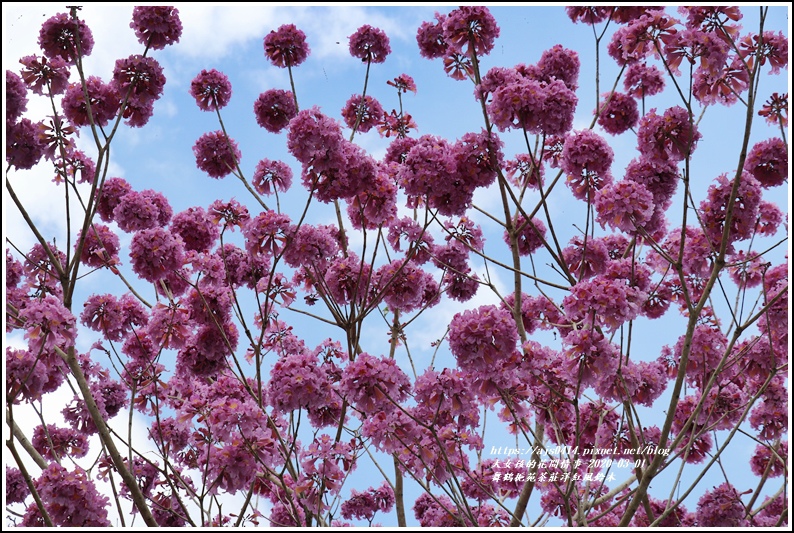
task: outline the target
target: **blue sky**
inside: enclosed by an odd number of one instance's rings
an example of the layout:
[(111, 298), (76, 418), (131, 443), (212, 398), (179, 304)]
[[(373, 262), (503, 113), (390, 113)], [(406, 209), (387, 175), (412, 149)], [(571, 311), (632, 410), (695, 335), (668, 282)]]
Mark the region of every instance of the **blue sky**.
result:
[[(362, 23), (382, 28), (390, 38), (392, 53), (383, 64), (373, 64), (367, 93), (377, 98), (387, 111), (397, 106), (396, 92), (385, 83), (404, 72), (414, 78), (418, 91), (403, 96), (403, 106), (419, 125), (416, 134), (436, 134), (452, 140), (482, 128), (482, 117), (470, 82), (454, 81), (444, 74), (440, 60), (429, 61), (419, 56), (415, 38), (417, 27), (437, 11), (448, 12), (453, 6), (434, 7), (414, 5), (396, 7), (340, 6), (306, 7), (241, 4), (218, 6), (193, 4), (178, 5), (184, 30), (179, 44), (151, 54), (162, 64), (167, 81), (163, 96), (155, 105), (155, 115), (146, 127), (139, 129), (122, 128), (114, 144), (110, 175), (126, 178), (136, 190), (155, 189), (166, 194), (175, 213), (195, 205), (206, 207), (216, 198), (233, 199), (255, 206), (236, 178), (212, 179), (196, 168), (191, 146), (201, 134), (218, 129), (216, 115), (200, 111), (188, 91), (191, 79), (202, 69), (216, 68), (229, 76), (233, 92), (230, 105), (221, 111), (228, 132), (240, 145), (243, 172), (250, 178), (257, 162), (264, 157), (290, 163), (295, 175), (293, 189), (281, 198), (281, 206), (289, 213), (305, 203), (306, 191), (300, 186), (299, 166), (286, 150), (286, 134), (270, 134), (255, 123), (252, 104), (260, 93), (272, 88), (290, 89), (286, 70), (271, 66), (263, 54), (262, 37), (283, 23), (294, 23), (306, 33), (312, 54), (294, 73), (300, 106), (304, 109), (317, 104), (329, 116), (340, 119), (340, 109), (351, 95), (362, 91), (365, 65), (348, 54), (348, 38)], [(490, 9), (502, 30), (493, 52), (481, 62), (483, 73), (491, 67), (537, 62), (543, 51), (557, 44), (579, 51), (581, 63), (575, 130), (591, 123), (595, 92), (593, 86), (595, 55), (591, 28), (571, 23), (560, 5), (545, 7), (494, 7)], [(708, 109), (700, 125), (703, 136), (692, 163), (693, 193), (699, 202), (710, 182), (720, 173), (735, 171), (742, 107)], [(115, 59), (142, 52), (129, 25), (132, 5), (88, 4), (81, 12), (97, 41), (92, 54), (85, 62), (87, 72), (109, 79)], [(18, 57), (39, 52), (35, 41), (42, 21), (64, 9), (61, 4), (39, 3), (35, 4), (3, 3), (4, 68), (19, 71)], [(64, 243), (63, 198), (51, 182), (51, 171), (44, 166), (10, 175), (14, 186), (46, 233)], [(417, 370), (421, 373), (433, 355), (429, 343), (443, 335), (443, 327), (461, 306), (450, 301), (435, 308), (431, 318), (416, 325), (413, 345)], [(563, 246), (584, 222), (584, 207), (566, 191), (557, 191), (550, 201)], [(664, 344), (674, 344), (678, 337), (659, 337), (659, 321), (636, 324), (637, 351), (647, 351), (647, 359), (655, 358)], [(630, 133), (614, 138), (597, 129), (615, 150), (614, 177), (620, 178), (627, 163), (637, 155), (636, 140)], [(17, 214), (5, 209), (3, 230), (24, 250), (34, 242)], [(372, 315), (364, 340), (365, 350), (375, 353), (387, 330), (379, 318)], [(356, 135), (356, 141), (378, 159), (390, 142), (373, 132)], [(789, 72), (763, 79), (760, 94), (762, 100), (773, 92), (788, 92)], [(601, 52), (601, 92), (611, 88), (617, 69), (606, 54), (604, 41)], [(788, 8), (772, 7), (766, 28), (788, 34)], [(309, 346), (336, 334), (299, 321)], [(486, 251), (498, 249), (501, 237), (481, 214), (471, 217), (485, 225)], [(477, 192), (474, 203), (488, 211), (500, 206), (494, 190)], [(522, 138), (517, 132), (502, 134), (507, 158), (521, 150)], [(45, 115), (47, 102), (29, 93), (28, 118)], [(86, 293), (103, 288), (110, 280), (101, 273), (84, 278)], [(774, 130), (758, 119), (751, 137), (753, 143), (775, 135)], [(329, 208), (317, 204), (309, 223), (329, 223), (333, 218)], [(663, 110), (677, 103), (666, 96), (651, 97), (645, 107)], [(788, 213), (788, 200), (783, 189), (765, 192), (766, 200), (777, 201)], [(469, 307), (498, 302), (498, 298), (483, 288)], [(505, 294), (510, 279), (506, 273), (491, 271), (495, 285)], [(756, 27), (757, 9), (747, 8), (742, 23), (746, 28)], [(85, 131), (78, 145), (90, 154), (90, 134)], [(436, 363), (453, 363), (444, 346)], [(87, 334), (81, 341), (85, 350), (95, 338)], [(681, 322), (671, 317), (664, 322), (671, 329)], [(506, 436), (497, 436), (491, 444), (500, 445)], [(123, 252), (121, 259), (128, 268), (129, 260)], [(531, 195), (526, 205), (535, 205)]]

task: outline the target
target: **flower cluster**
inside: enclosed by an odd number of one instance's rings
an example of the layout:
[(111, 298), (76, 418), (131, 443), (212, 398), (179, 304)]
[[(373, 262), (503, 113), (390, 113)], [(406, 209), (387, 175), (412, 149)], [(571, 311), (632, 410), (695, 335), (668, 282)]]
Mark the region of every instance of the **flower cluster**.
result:
[(231, 84), (225, 74), (214, 69), (208, 70), (204, 69), (192, 80), (190, 88), (190, 94), (194, 97), (199, 108), (205, 111), (210, 111), (219, 109), (224, 107), (229, 103), (232, 92)]
[(281, 25), (277, 30), (270, 31), (264, 39), (264, 47), (265, 55), (273, 65), (281, 68), (288, 67), (297, 66), (304, 62), (310, 53), (310, 49), (306, 41), (305, 33), (292, 24)]
[(197, 167), (214, 178), (222, 178), (235, 171), (241, 158), (241, 153), (236, 142), (230, 138), (222, 131), (218, 131), (206, 133), (197, 140), (193, 147)]
[(136, 6), (133, 10), (132, 21), (129, 26), (134, 30), (139, 42), (152, 49), (157, 50), (163, 49), (167, 46), (178, 42), (181, 36), (183, 27), (179, 18), (179, 10), (172, 6)]
[(391, 49), (388, 37), (383, 30), (367, 25), (363, 25), (353, 34), (349, 37), (349, 51), (352, 56), (360, 59), (364, 62), (383, 63), (387, 55), (391, 53)]

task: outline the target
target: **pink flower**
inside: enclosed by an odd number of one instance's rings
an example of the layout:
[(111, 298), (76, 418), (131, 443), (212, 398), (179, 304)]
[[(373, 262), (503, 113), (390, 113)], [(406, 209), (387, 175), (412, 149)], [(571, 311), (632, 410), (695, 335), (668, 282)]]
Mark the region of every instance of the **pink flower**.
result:
[[(86, 472), (78, 467), (70, 472), (55, 462), (51, 462), (34, 483), (41, 499), (54, 525), (66, 527), (110, 527), (111, 523), (107, 518), (108, 497), (100, 494)], [(34, 504), (31, 516), (26, 515), (23, 524), (33, 520), (35, 516), (41, 517), (38, 510)]]
[(76, 320), (70, 311), (64, 307), (63, 302), (58, 298), (49, 294), (41, 298), (31, 299), (25, 308), (19, 311), (19, 317), (23, 321), (25, 330), (25, 337), (28, 341), (30, 350), (34, 353), (41, 351), (52, 352), (56, 346), (64, 351), (73, 346), (76, 338)]
[(173, 217), (171, 224), (171, 230), (182, 238), (186, 251), (209, 251), (215, 244), (219, 236), (220, 232), (219, 228), (213, 223), (209, 214), (201, 207), (192, 207), (179, 213)]
[(178, 15), (178, 9), (172, 6), (134, 6), (132, 18), (130, 26), (134, 31), (139, 42), (151, 49), (158, 50), (164, 49), (168, 45), (178, 42), (182, 32), (182, 25)]
[(444, 40), (449, 46), (448, 51), (470, 54), (472, 47), (474, 53), (480, 56), (487, 55), (493, 49), (495, 39), (500, 35), (500, 29), (487, 7), (481, 6), (463, 6), (451, 11), (443, 22), (443, 32)]
[(361, 95), (353, 94), (342, 109), (342, 115), (347, 126), (352, 130), (364, 133), (369, 131), (373, 127), (378, 125), (382, 120), (384, 115), (384, 111), (380, 103), (375, 99), (368, 95), (362, 100)]
[(764, 31), (762, 36), (755, 34), (748, 34), (742, 38), (739, 44), (740, 54), (744, 60), (748, 63), (748, 68), (752, 69), (756, 60), (763, 66), (768, 60), (770, 65), (770, 74), (778, 74), (781, 68), (788, 68), (788, 40), (782, 32)]
[(246, 248), (253, 257), (262, 254), (268, 256), (275, 256), (279, 254), (286, 244), (287, 236), (289, 234), (290, 222), (289, 215), (276, 213), (270, 209), (261, 213), (249, 221), (243, 229), (243, 233), (246, 238)]
[(280, 133), (298, 113), (294, 98), (292, 92), (276, 89), (272, 89), (260, 94), (254, 105), (254, 112), (256, 117), (257, 123), (271, 133)]
[(366, 293), (366, 288), (371, 276), (371, 268), (367, 263), (363, 263), (353, 252), (343, 258), (333, 258), (324, 276), (325, 283), (329, 294), (337, 305), (346, 305), (352, 302), (358, 303), (365, 299)]
[(743, 169), (753, 175), (763, 188), (767, 188), (782, 185), (788, 178), (788, 149), (785, 143), (779, 138), (775, 137), (755, 144), (747, 155)]
[(613, 151), (603, 138), (590, 130), (583, 130), (574, 133), (566, 138), (562, 153), (561, 166), (568, 176), (568, 182), (571, 187), (575, 197), (583, 200), (592, 201), (595, 191), (602, 188), (610, 183), (612, 179), (609, 171), (613, 160)]
[(558, 44), (549, 49), (544, 51), (540, 59), (537, 64), (537, 80), (550, 83), (556, 80), (561, 80), (570, 91), (576, 91), (578, 84), (578, 78), (580, 67), (580, 61), (577, 52), (565, 48)]
[(171, 220), (172, 210), (166, 198), (162, 194), (152, 190), (145, 190), (139, 192), (131, 191), (121, 197), (113, 212), (113, 218), (122, 230), (126, 232), (134, 232), (139, 230), (165, 226)]
[(432, 23), (426, 21), (421, 24), (417, 32), (416, 38), (419, 48), (420, 54), (427, 59), (441, 58), (447, 54), (448, 46), (444, 38), (444, 34), (443, 25), (447, 16), (437, 12), (435, 15), (436, 22)]
[(751, 468), (754, 474), (758, 476), (766, 475), (771, 478), (779, 477), (785, 474), (788, 457), (788, 441), (783, 440), (776, 446), (772, 445), (760, 444), (756, 446), (755, 452), (751, 460)]
[(701, 135), (689, 114), (684, 108), (678, 106), (667, 109), (661, 117), (653, 109), (641, 119), (638, 131), (638, 147), (640, 151), (647, 159), (655, 164), (666, 164), (671, 161), (675, 162), (683, 160), (691, 155), (696, 147)]
[(494, 90), (492, 100), (487, 109), (492, 122), (502, 131), (511, 128), (523, 128), (529, 133), (535, 134), (560, 135), (570, 130), (576, 105), (578, 100), (574, 92), (567, 88), (562, 80), (556, 80), (547, 84), (528, 78), (522, 78)]
[(129, 105), (140, 107), (148, 104), (158, 99), (162, 94), (166, 80), (162, 68), (154, 58), (137, 55), (133, 55), (126, 59), (120, 59), (116, 61), (113, 76), (113, 85), (121, 101), (126, 98)]
[(646, 96), (652, 96), (661, 92), (664, 88), (664, 78), (660, 70), (655, 65), (647, 65), (643, 63), (632, 63), (627, 68), (624, 77), (624, 88), (628, 94), (635, 98), (642, 98)]
[[(113, 269), (119, 262), (118, 254), (119, 248), (119, 238), (107, 226), (100, 224), (92, 224), (89, 228), (83, 246), (81, 257), (82, 263), (94, 268), (100, 268), (106, 266)], [(78, 243), (81, 237), (82, 232), (78, 236)]]
[[(761, 184), (747, 172), (743, 172), (735, 198), (735, 202), (728, 232), (728, 241), (729, 245), (738, 240), (744, 240), (750, 238), (755, 231), (758, 218), (761, 198)], [(725, 224), (727, 217), (727, 206), (733, 190), (733, 180), (728, 180), (727, 175), (723, 174), (718, 177), (708, 190), (707, 198), (700, 203), (700, 213), (704, 229), (713, 246), (718, 249), (725, 233)]]
[(696, 514), (697, 526), (707, 528), (730, 527), (741, 527), (747, 525), (746, 510), (738, 492), (730, 483), (724, 483), (707, 492), (699, 499)]
[(601, 96), (608, 100), (600, 109), (598, 120), (598, 124), (608, 133), (614, 135), (618, 135), (636, 126), (639, 120), (639, 115), (636, 100), (628, 95), (620, 93), (614, 92), (605, 94)]
[(14, 124), (22, 115), (26, 109), (26, 105), (28, 101), (26, 94), (27, 89), (22, 79), (15, 73), (6, 69), (6, 97), (5, 101), (6, 113), (6, 125)]
[(387, 55), (391, 53), (391, 49), (389, 44), (389, 40), (385, 33), (381, 30), (368, 25), (362, 25), (355, 33), (350, 36), (349, 45), (350, 54), (354, 57), (358, 58), (365, 62), (383, 63)]
[(582, 22), (589, 25), (594, 25), (609, 19), (612, 13), (612, 6), (568, 6), (565, 8), (567, 16), (575, 23)]
[(395, 87), (398, 91), (398, 93), (407, 93), (408, 90), (416, 94), (417, 90), (414, 80), (412, 77), (406, 74), (402, 74), (394, 79), (386, 82), (388, 86), (389, 85)]
[(788, 93), (781, 95), (775, 92), (771, 96), (764, 104), (757, 114), (766, 118), (767, 123), (776, 126), (780, 124), (785, 128), (788, 124)]
[(395, 404), (405, 400), (411, 388), (408, 378), (393, 359), (383, 358), (377, 358), (365, 352), (357, 355), (355, 360), (347, 365), (343, 372), (340, 384), (340, 393), (359, 411), (364, 415), (370, 415), (380, 411), (388, 412), (395, 409)]
[(241, 153), (236, 142), (232, 139), (227, 137), (220, 129), (218, 131), (207, 133), (201, 136), (196, 142), (193, 147), (193, 151), (196, 158), (196, 164), (199, 169), (204, 171), (214, 178), (223, 178), (236, 170), (241, 157)]
[(28, 118), (24, 118), (14, 124), (7, 124), (6, 137), (6, 161), (11, 165), (17, 169), (29, 169), (36, 165), (45, 153), (46, 149), (46, 145), (43, 139), (41, 124), (31, 122)]
[(54, 461), (60, 461), (67, 458), (77, 458), (84, 457), (88, 452), (88, 439), (86, 435), (78, 432), (71, 428), (59, 428), (53, 424), (47, 424), (46, 427), (40, 425), (35, 428), (32, 441), (34, 448), (45, 457)]
[(94, 43), (92, 33), (83, 20), (71, 17), (65, 13), (59, 13), (49, 19), (43, 24), (39, 34), (38, 42), (45, 56), (49, 58), (60, 58), (70, 65), (76, 64), (78, 58), (91, 55)]
[(396, 205), (398, 189), (393, 176), (396, 171), (390, 173), (382, 165), (378, 165), (377, 170), (368, 186), (354, 196), (348, 199), (348, 211), (349, 217), (354, 227), (359, 228), (375, 229), (382, 225), (389, 223), (397, 215), (397, 205)]
[(118, 177), (112, 177), (105, 180), (104, 184), (97, 191), (98, 198), (97, 201), (97, 211), (102, 220), (109, 223), (113, 221), (113, 213), (116, 206), (118, 206), (123, 196), (132, 191), (132, 188), (126, 180)]
[(62, 106), (65, 116), (75, 126), (86, 126), (90, 124), (92, 119), (94, 124), (101, 126), (106, 126), (110, 120), (116, 117), (121, 101), (114, 84), (104, 84), (100, 78), (90, 75), (86, 81), (86, 89), (91, 106), (91, 118), (88, 114), (88, 107), (85, 101), (83, 87), (79, 84), (71, 84), (63, 97)]
[(27, 86), (31, 88), (34, 93), (47, 96), (51, 93), (54, 95), (63, 93), (68, 86), (68, 79), (71, 75), (66, 62), (60, 57), (49, 58), (42, 56), (30, 55), (19, 60), (24, 66), (21, 72), (22, 78)]
[(204, 69), (191, 81), (190, 93), (195, 99), (197, 104), (201, 110), (206, 111), (216, 110), (224, 107), (229, 103), (232, 93), (232, 88), (227, 76), (221, 72), (214, 69), (208, 70)]
[(460, 368), (465, 371), (481, 374), (486, 377), (498, 374), (501, 370), (499, 363), (515, 351), (518, 338), (512, 316), (508, 311), (492, 306), (482, 306), (476, 309), (464, 311), (455, 315), (450, 323), (449, 338), (450, 348), (457, 361)]
[(276, 30), (270, 32), (264, 39), (264, 47), (265, 55), (272, 64), (280, 68), (297, 66), (304, 62), (310, 53), (310, 49), (306, 41), (305, 33), (292, 24), (286, 24), (281, 26)]
[(606, 186), (595, 193), (595, 206), (598, 214), (597, 221), (604, 227), (608, 225), (614, 229), (628, 233), (633, 234), (649, 220), (654, 211), (653, 196), (642, 184), (627, 180), (622, 180)]
[(140, 230), (133, 236), (130, 246), (130, 253), (133, 270), (142, 278), (153, 283), (163, 278), (170, 272), (179, 269), (184, 263), (184, 245), (180, 237), (174, 235), (169, 231), (160, 227)]
[[(546, 228), (541, 220), (534, 218), (530, 221), (527, 221), (524, 216), (519, 214), (514, 218), (513, 223), (516, 233), (516, 244), (519, 255), (526, 256), (530, 255), (543, 245), (545, 241)], [(511, 246), (509, 235), (506, 230), (504, 234), (504, 239), (508, 246)]]
[(291, 353), (276, 361), (271, 370), (271, 378), (268, 384), (268, 397), (271, 403), (279, 412), (286, 413), (303, 408), (318, 407), (330, 401), (333, 394), (329, 377), (321, 368), (316, 357), (306, 352)]
[(254, 172), (252, 180), (252, 184), (255, 190), (260, 194), (269, 195), (276, 191), (286, 192), (290, 187), (292, 180), (292, 171), (289, 166), (280, 161), (272, 161), (266, 158), (258, 163)]

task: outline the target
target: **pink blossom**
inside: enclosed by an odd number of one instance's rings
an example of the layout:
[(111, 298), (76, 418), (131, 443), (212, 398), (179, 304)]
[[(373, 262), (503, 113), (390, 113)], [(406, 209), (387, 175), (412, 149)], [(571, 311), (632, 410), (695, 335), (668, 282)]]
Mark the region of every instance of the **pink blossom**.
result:
[(29, 169), (36, 165), (45, 153), (46, 146), (42, 137), (42, 124), (31, 122), (28, 118), (24, 118), (14, 124), (7, 124), (6, 137), (6, 161), (11, 165), (17, 169)]
[(746, 510), (738, 492), (730, 483), (724, 483), (707, 492), (699, 499), (696, 514), (696, 524), (700, 527), (710, 528), (725, 527), (741, 527), (747, 525)]
[(612, 135), (618, 135), (627, 131), (635, 127), (639, 120), (639, 115), (636, 100), (630, 96), (622, 93), (612, 92), (614, 93), (605, 93), (602, 97), (607, 101), (600, 109), (598, 120), (598, 124), (608, 133)]
[[(50, 518), (54, 525), (65, 527), (110, 527), (111, 524), (107, 517), (108, 497), (100, 494), (86, 472), (77, 466), (71, 473), (55, 462), (51, 462), (34, 483), (36, 488)], [(23, 520), (23, 525), (33, 525), (40, 512), (34, 504), (28, 514)]]
[(112, 177), (105, 180), (102, 186), (97, 189), (97, 212), (104, 222), (112, 222), (114, 209), (118, 206), (123, 196), (132, 191), (132, 188), (128, 182), (122, 178), (116, 177)]
[(447, 51), (470, 54), (474, 53), (479, 56), (489, 55), (494, 46), (494, 41), (500, 35), (500, 30), (494, 18), (487, 7), (481, 6), (462, 6), (451, 11), (443, 22), (443, 38), (449, 47)]
[(294, 98), (291, 92), (278, 89), (271, 89), (260, 94), (254, 105), (254, 112), (256, 117), (257, 123), (271, 133), (278, 133), (282, 131), (298, 113)]
[(761, 65), (765, 65), (768, 60), (770, 67), (769, 74), (778, 74), (781, 68), (788, 68), (788, 39), (782, 32), (764, 31), (761, 36), (752, 33), (744, 36), (739, 43), (740, 54), (744, 61), (748, 63), (748, 68), (752, 69), (756, 61)]
[(31, 55), (23, 57), (20, 61), (24, 66), (21, 72), (23, 81), (34, 93), (45, 96), (61, 94), (65, 91), (68, 86), (68, 80), (70, 76), (70, 72), (65, 61), (59, 57), (49, 58), (42, 56)]
[[(527, 221), (524, 216), (519, 214), (514, 218), (513, 223), (516, 233), (516, 244), (519, 254), (523, 256), (528, 256), (535, 252), (538, 248), (542, 247), (545, 241), (546, 229), (545, 224), (540, 220), (534, 217), (531, 221)], [(504, 241), (510, 246), (511, 244), (509, 234), (506, 230), (504, 236)]]
[(340, 393), (359, 411), (366, 416), (379, 411), (389, 411), (395, 408), (395, 403), (404, 401), (411, 388), (408, 378), (393, 359), (383, 358), (377, 358), (366, 353), (357, 354), (355, 361), (350, 362), (343, 372), (342, 379), (340, 383)]
[(61, 300), (51, 295), (47, 295), (42, 298), (31, 299), (24, 309), (19, 310), (20, 319), (25, 323), (25, 337), (28, 341), (30, 350), (35, 353), (41, 351), (50, 352), (56, 347), (64, 351), (73, 346), (76, 338), (75, 318), (69, 310), (64, 307)]
[(62, 101), (62, 106), (64, 114), (73, 125), (78, 127), (93, 124), (105, 127), (116, 115), (120, 106), (121, 100), (114, 84), (105, 84), (99, 77), (89, 76), (86, 81), (86, 90), (91, 106), (91, 116), (89, 116), (82, 85), (74, 83), (68, 87)]
[(529, 133), (536, 134), (559, 135), (569, 131), (573, 122), (573, 116), (578, 100), (574, 92), (567, 88), (560, 79), (547, 84), (532, 79), (525, 78), (494, 90), (492, 102), (487, 106), (490, 120), (502, 131), (511, 128), (523, 128)]
[(171, 230), (182, 238), (186, 251), (194, 250), (197, 251), (207, 251), (214, 245), (220, 233), (218, 227), (213, 223), (209, 214), (201, 207), (192, 207), (179, 213), (173, 217), (171, 224)]
[(201, 136), (196, 142), (193, 147), (193, 152), (196, 158), (196, 164), (199, 169), (204, 171), (214, 178), (222, 178), (235, 171), (241, 158), (241, 153), (236, 142), (232, 139), (227, 137), (220, 129), (218, 131), (207, 133)]
[[(761, 198), (761, 184), (747, 172), (743, 172), (741, 177), (732, 212), (731, 224), (727, 237), (729, 246), (737, 240), (744, 240), (750, 238), (754, 233), (758, 217)], [(725, 232), (725, 224), (727, 216), (728, 202), (732, 194), (733, 186), (732, 180), (728, 180), (727, 175), (723, 174), (709, 187), (707, 199), (703, 200), (700, 205), (700, 214), (705, 231), (715, 249), (719, 248)]]
[(139, 231), (133, 236), (130, 246), (130, 254), (133, 270), (142, 278), (153, 283), (165, 277), (167, 273), (178, 269), (182, 266), (184, 258), (184, 245), (180, 237), (176, 236), (171, 232), (159, 227)]
[(771, 478), (779, 477), (785, 474), (786, 466), (788, 459), (788, 441), (783, 440), (777, 445), (758, 444), (755, 449), (755, 453), (751, 459), (751, 468), (754, 474), (758, 476), (767, 476)]
[(166, 80), (162, 68), (154, 58), (137, 55), (133, 55), (125, 59), (116, 60), (112, 83), (121, 100), (126, 98), (129, 105), (140, 108), (158, 99), (162, 94)]
[(5, 488), (6, 500), (8, 504), (19, 503), (23, 503), (30, 493), (30, 491), (20, 470), (12, 467), (6, 466), (5, 471)]
[(370, 184), (364, 189), (348, 200), (348, 213), (353, 227), (359, 229), (363, 228), (372, 229), (388, 224), (396, 217), (397, 209), (396, 205), (398, 189), (394, 177), (396, 164), (388, 165), (379, 164)]
[(656, 53), (655, 43), (657, 38), (663, 38), (676, 32), (674, 27), (677, 21), (665, 13), (663, 9), (648, 10), (648, 11), (625, 26), (619, 28), (614, 34), (607, 48), (609, 54), (620, 66), (624, 66), (641, 61), (650, 55)]
[(500, 371), (498, 363), (515, 351), (518, 337), (512, 317), (508, 311), (492, 306), (482, 306), (476, 309), (464, 311), (455, 315), (450, 324), (449, 338), (450, 348), (457, 361), (460, 368), (465, 371), (478, 372), (488, 376)]
[(393, 86), (398, 90), (398, 94), (401, 93), (406, 93), (410, 91), (416, 94), (417, 90), (414, 80), (412, 77), (406, 74), (402, 74), (392, 80), (386, 81), (387, 85)]
[(26, 95), (27, 89), (21, 78), (15, 73), (6, 69), (6, 87), (5, 91), (6, 123), (7, 126), (17, 122), (17, 121), (27, 109), (26, 107), (28, 100)]
[(371, 522), (374, 516), (377, 511), (389, 512), (394, 504), (395, 499), (393, 491), (386, 481), (377, 489), (371, 487), (365, 491), (360, 493), (354, 489), (351, 492), (351, 497), (341, 504), (341, 514), (343, 518), (348, 519), (355, 518), (359, 520), (365, 519)]
[(665, 85), (664, 78), (661, 71), (655, 66), (642, 63), (632, 63), (627, 67), (624, 77), (624, 88), (627, 93), (635, 98), (643, 98), (647, 96), (652, 96), (663, 91)]
[(140, 192), (130, 191), (122, 196), (113, 211), (113, 218), (122, 230), (126, 232), (131, 232), (165, 226), (171, 220), (172, 209), (164, 195), (155, 191), (148, 189)]
[(677, 106), (667, 109), (661, 117), (653, 109), (641, 119), (638, 131), (638, 147), (643, 156), (655, 164), (665, 164), (671, 161), (675, 162), (683, 160), (690, 156), (696, 147), (701, 135), (689, 114), (684, 108)]
[(268, 210), (261, 213), (249, 221), (243, 229), (243, 232), (246, 238), (246, 248), (251, 255), (255, 256), (261, 254), (269, 256), (275, 256), (279, 254), (286, 244), (290, 221), (287, 215)]
[(329, 377), (321, 368), (316, 357), (307, 352), (298, 352), (279, 359), (273, 366), (270, 373), (271, 378), (268, 384), (268, 397), (274, 408), (281, 412), (286, 413), (298, 409), (320, 407), (325, 403), (331, 401), (333, 394)]
[(65, 13), (60, 13), (46, 20), (39, 33), (38, 43), (47, 58), (60, 58), (70, 65), (76, 64), (78, 58), (91, 55), (94, 43), (91, 30), (84, 22), (76, 17), (72, 18)]
[(71, 428), (59, 428), (53, 424), (47, 424), (46, 429), (41, 424), (35, 428), (32, 441), (34, 448), (45, 457), (54, 461), (60, 461), (67, 458), (77, 458), (84, 457), (88, 452), (88, 440), (86, 435), (78, 432)]
[(371, 269), (369, 265), (362, 262), (355, 254), (351, 253), (346, 258), (333, 258), (324, 276), (325, 283), (329, 294), (338, 305), (346, 305), (352, 302), (360, 302), (366, 295), (366, 287), (370, 279)]
[(610, 6), (568, 6), (565, 8), (567, 16), (575, 23), (582, 22), (589, 25), (594, 25), (610, 18), (613, 8)]
[(744, 170), (750, 173), (760, 183), (762, 187), (767, 188), (782, 185), (788, 178), (788, 150), (786, 145), (778, 136), (757, 143), (753, 146), (748, 154), (744, 164)]
[(365, 62), (383, 63), (387, 55), (391, 53), (391, 49), (389, 44), (389, 40), (385, 33), (381, 30), (365, 24), (359, 28), (355, 33), (350, 36), (349, 45), (349, 51), (352, 56), (360, 59)]
[(347, 126), (352, 130), (364, 133), (369, 131), (372, 127), (376, 126), (381, 122), (384, 115), (384, 111), (379, 102), (368, 94), (363, 101), (360, 95), (353, 94), (342, 109), (342, 115)]
[[(119, 239), (107, 226), (100, 224), (93, 224), (88, 230), (83, 245), (81, 257), (81, 262), (94, 268), (100, 268), (106, 266), (113, 269), (119, 262), (118, 254), (119, 248)], [(82, 234), (81, 232), (78, 236), (78, 243)]]
[(420, 55), (428, 59), (441, 58), (447, 54), (448, 46), (444, 38), (444, 33), (443, 26), (447, 16), (436, 12), (435, 16), (436, 22), (434, 23), (425, 21), (420, 26), (417, 31), (416, 39), (419, 47)]
[(199, 108), (204, 111), (210, 111), (219, 109), (224, 107), (229, 103), (232, 93), (232, 88), (227, 76), (221, 72), (215, 69), (208, 70), (204, 69), (191, 81), (190, 94), (194, 97)]
[(56, 177), (54, 181), (58, 182), (61, 178), (78, 183), (92, 183), (96, 177), (96, 167), (92, 159), (83, 152), (78, 150), (74, 150), (69, 152), (59, 159), (56, 164)]
[(653, 196), (642, 184), (627, 180), (622, 180), (604, 187), (595, 194), (595, 206), (598, 214), (596, 219), (604, 228), (607, 224), (614, 229), (628, 233), (633, 233), (640, 229), (650, 218), (654, 211)]
[(277, 30), (272, 30), (264, 38), (264, 54), (273, 65), (281, 68), (297, 66), (304, 62), (310, 54), (310, 49), (306, 41), (305, 33), (297, 28), (294, 24), (285, 24), (280, 26)]
[(252, 185), (259, 194), (269, 195), (276, 191), (285, 192), (290, 188), (292, 181), (292, 171), (288, 165), (280, 161), (272, 161), (266, 158), (260, 161), (257, 165), (252, 180)]
[(537, 80), (549, 83), (558, 80), (562, 81), (568, 89), (575, 92), (578, 87), (578, 79), (580, 67), (580, 61), (577, 52), (563, 47), (564, 46), (558, 44), (543, 52), (540, 59), (537, 64)]
[(172, 6), (134, 6), (132, 18), (130, 26), (134, 31), (139, 42), (149, 48), (156, 50), (160, 50), (179, 41), (183, 30), (179, 15), (179, 10)]

